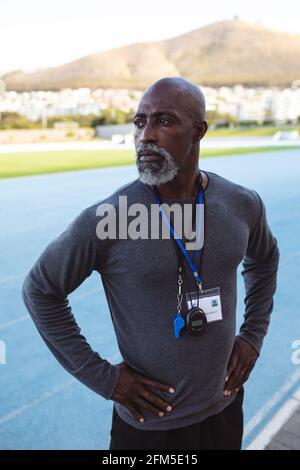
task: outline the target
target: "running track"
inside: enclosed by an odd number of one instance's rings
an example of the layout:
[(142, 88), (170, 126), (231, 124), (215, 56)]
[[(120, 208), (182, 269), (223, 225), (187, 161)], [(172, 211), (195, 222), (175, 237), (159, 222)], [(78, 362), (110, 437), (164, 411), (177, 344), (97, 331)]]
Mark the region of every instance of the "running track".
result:
[[(25, 275), (42, 250), (82, 209), (108, 195), (115, 189), (136, 177), (135, 167), (93, 170), (0, 180), (0, 340), (5, 341), (7, 354), (6, 365), (0, 365), (0, 449), (104, 449), (108, 447), (112, 403), (101, 398), (76, 381), (64, 371), (51, 355), (38, 334), (21, 300), (21, 287)], [(201, 168), (212, 171), (258, 191), (266, 204), (269, 223), (278, 240), (281, 254), (279, 280), (271, 326), (258, 363), (246, 386), (245, 405), (245, 426), (244, 447), (248, 446), (287, 398), (291, 396), (300, 383), (300, 367), (291, 362), (292, 342), (300, 337), (299, 302), (299, 278), (300, 256), (299, 240), (300, 216), (300, 150), (288, 151), (206, 159), (201, 160)], [(76, 317), (91, 345), (112, 362), (119, 362), (120, 358), (104, 294), (98, 276), (94, 273), (70, 297)], [(243, 310), (243, 283), (239, 275), (238, 325), (241, 321)]]

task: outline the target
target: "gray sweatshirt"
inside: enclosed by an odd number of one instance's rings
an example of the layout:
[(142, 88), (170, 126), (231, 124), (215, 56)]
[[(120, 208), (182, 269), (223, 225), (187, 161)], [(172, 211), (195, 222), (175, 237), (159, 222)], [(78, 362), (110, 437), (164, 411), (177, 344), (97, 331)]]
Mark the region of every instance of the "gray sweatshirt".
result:
[[(143, 203), (149, 208), (155, 201), (152, 188), (137, 180), (121, 188), (104, 201), (99, 201), (81, 212), (62, 233), (47, 246), (25, 279), (23, 287), (23, 299), (40, 334), (61, 365), (81, 382), (106, 399), (111, 399), (119, 378), (119, 369), (93, 351), (80, 330), (67, 298), (95, 269), (101, 276), (121, 355), (126, 362), (138, 372), (159, 381), (172, 385), (177, 391), (173, 394), (152, 390), (172, 404), (174, 409), (162, 418), (144, 410), (145, 422), (140, 424), (123, 405), (115, 403), (117, 412), (124, 421), (137, 428), (147, 430), (165, 430), (194, 424), (220, 412), (234, 400), (235, 394), (228, 397), (223, 396), (226, 371), (236, 332), (237, 266), (242, 262), (246, 293), (244, 321), (238, 333), (259, 352), (268, 328), (275, 290), (279, 254), (276, 241), (271, 232), (266, 219), (265, 206), (256, 192), (236, 184), (211, 172), (206, 172), (209, 182), (205, 192), (205, 242), (201, 258), (201, 273), (205, 289), (220, 287), (223, 319), (208, 324), (206, 331), (195, 337), (185, 334), (179, 339), (175, 339), (172, 326), (176, 310), (178, 259), (174, 239), (100, 240), (97, 235), (96, 228), (100, 218), (95, 212), (99, 204), (105, 202), (117, 208), (120, 196), (127, 196), (128, 204)], [(189, 286), (195, 285), (192, 273), (186, 268)], [(184, 301), (184, 314), (187, 308)]]

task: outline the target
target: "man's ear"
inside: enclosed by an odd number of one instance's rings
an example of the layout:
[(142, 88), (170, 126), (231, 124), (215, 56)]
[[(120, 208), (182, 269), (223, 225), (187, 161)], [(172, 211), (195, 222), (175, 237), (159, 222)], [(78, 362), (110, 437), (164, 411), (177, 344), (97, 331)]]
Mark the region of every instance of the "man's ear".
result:
[(206, 121), (202, 121), (198, 120), (194, 123), (195, 131), (194, 142), (200, 141), (203, 138), (207, 131), (208, 127), (207, 123)]

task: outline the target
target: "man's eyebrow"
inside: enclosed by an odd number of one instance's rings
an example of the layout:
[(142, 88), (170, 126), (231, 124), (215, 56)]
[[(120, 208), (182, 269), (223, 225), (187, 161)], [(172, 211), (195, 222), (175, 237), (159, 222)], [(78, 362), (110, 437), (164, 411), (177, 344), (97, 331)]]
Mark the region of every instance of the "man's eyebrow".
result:
[(137, 117), (144, 117), (147, 115), (144, 113), (136, 113), (135, 115), (134, 113), (133, 119), (135, 119)]
[[(151, 116), (157, 117), (163, 115), (169, 115), (175, 118), (179, 119), (179, 117), (174, 111), (168, 110), (160, 110), (160, 111), (153, 112)], [(147, 116), (146, 113), (139, 112), (141, 113), (137, 113), (133, 116), (133, 120), (134, 119), (138, 117), (143, 117), (143, 118)]]

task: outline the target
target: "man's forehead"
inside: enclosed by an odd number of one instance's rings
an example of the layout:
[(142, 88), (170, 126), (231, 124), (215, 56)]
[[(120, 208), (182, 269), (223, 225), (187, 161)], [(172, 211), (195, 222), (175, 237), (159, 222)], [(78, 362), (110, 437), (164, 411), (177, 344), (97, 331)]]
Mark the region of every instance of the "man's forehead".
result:
[(153, 103), (149, 104), (145, 103), (141, 103), (139, 104), (135, 114), (152, 114), (167, 113), (169, 112), (173, 114), (180, 114), (180, 111), (183, 111), (183, 109), (179, 107), (172, 104), (171, 105), (167, 103), (159, 102), (157, 103)]
[(174, 113), (180, 112), (185, 110), (184, 102), (179, 94), (172, 93), (162, 94), (161, 95), (157, 94), (148, 94), (148, 93), (142, 96), (137, 109), (137, 113), (151, 113), (163, 112), (167, 110), (173, 111)]

